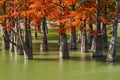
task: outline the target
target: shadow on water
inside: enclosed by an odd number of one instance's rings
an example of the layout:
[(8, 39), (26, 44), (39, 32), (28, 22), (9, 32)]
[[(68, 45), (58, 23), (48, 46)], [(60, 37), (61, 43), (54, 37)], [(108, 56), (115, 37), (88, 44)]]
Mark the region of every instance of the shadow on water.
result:
[[(55, 56), (53, 53), (53, 55), (49, 54), (45, 55), (47, 54), (41, 54), (39, 55), (43, 57), (39, 57), (38, 59), (38, 57), (33, 59), (33, 60), (42, 61), (56, 61), (54, 62), (58, 61), (57, 62), (60, 60), (65, 61), (73, 61), (82, 62), (86, 62), (95, 61), (106, 62), (105, 59), (105, 57), (93, 58), (91, 56), (87, 55), (81, 56), (82, 55), (78, 56), (70, 56), (69, 58), (63, 59), (58, 57), (58, 55), (55, 54)], [(54, 55), (55, 57), (52, 56)], [(56, 57), (56, 56), (57, 56), (57, 57)]]
[[(49, 52), (35, 52), (33, 56), (34, 56), (33, 61), (48, 61), (52, 62), (50, 61), (55, 62), (59, 62), (60, 60), (67, 61), (75, 61), (80, 62), (78, 61), (83, 62), (88, 62), (92, 61), (106, 63), (120, 64), (120, 55), (118, 54), (117, 53), (116, 60), (115, 62), (106, 62), (106, 55), (104, 55), (100, 57), (95, 57), (93, 58), (89, 55), (91, 54), (77, 54), (79, 53), (76, 54), (70, 53), (70, 57), (67, 59), (63, 59), (59, 58), (59, 53), (57, 52), (51, 51), (47, 51)], [(16, 55), (16, 57), (14, 53), (9, 53), (9, 51), (3, 51), (1, 55), (1, 56), (6, 58), (8, 55), (10, 59), (14, 58), (19, 59), (21, 56), (23, 59), (23, 55)]]
[(82, 57), (84, 56), (72, 56), (68, 59), (65, 60), (67, 60), (80, 61), (91, 61), (91, 57), (87, 56)]
[[(48, 43), (48, 47), (49, 49), (47, 50), (54, 51), (58, 51), (59, 49), (58, 43)], [(39, 53), (40, 49), (40, 43), (34, 43), (33, 46), (33, 51), (37, 52), (38, 51)]]
[(107, 62), (106, 59), (107, 55), (102, 55), (104, 56), (98, 57), (93, 58), (91, 59), (97, 62), (108, 63), (116, 64), (120, 64), (120, 55), (118, 55), (116, 56), (116, 60), (112, 62)]
[(35, 58), (32, 60), (37, 61), (49, 61), (52, 62), (50, 61), (54, 62), (58, 62), (59, 60), (59, 58)]
[[(80, 62), (78, 61), (83, 62), (88, 62), (92, 61), (96, 62), (109, 63), (113, 63), (118, 64), (116, 63), (120, 64), (120, 56), (118, 56), (116, 57), (116, 61), (114, 62), (106, 62), (106, 55), (104, 55), (100, 57), (94, 57), (94, 58), (89, 55), (85, 55), (75, 56), (77, 55), (73, 56), (73, 55), (66, 59), (63, 59), (59, 58), (57, 54), (52, 54), (53, 55), (49, 54), (38, 54), (41, 56), (45, 56), (41, 58), (42, 57), (38, 58), (34, 58), (33, 60), (42, 61), (53, 61), (58, 62), (59, 60), (68, 61), (75, 61)], [(54, 55), (55, 57), (52, 56)], [(56, 58), (56, 56), (57, 56), (57, 57)]]

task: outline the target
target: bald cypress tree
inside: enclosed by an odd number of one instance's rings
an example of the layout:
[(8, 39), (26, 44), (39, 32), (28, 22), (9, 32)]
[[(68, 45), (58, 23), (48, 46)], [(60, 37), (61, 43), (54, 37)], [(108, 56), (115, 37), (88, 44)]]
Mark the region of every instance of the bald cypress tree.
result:
[(118, 9), (119, 11), (118, 4), (119, 0), (116, 0), (116, 9), (114, 21), (113, 28), (112, 36), (110, 42), (109, 47), (109, 51), (108, 52), (106, 61), (115, 61), (116, 59), (116, 47), (117, 35), (118, 21)]
[(101, 22), (99, 18), (100, 14), (101, 7), (100, 6), (100, 0), (96, 0), (97, 5), (98, 5), (96, 17), (97, 17), (96, 20), (97, 21), (96, 24), (96, 29), (99, 34), (95, 35), (94, 35), (92, 43), (92, 47), (91, 50), (92, 48), (91, 52), (92, 50), (92, 55), (93, 57), (97, 57), (102, 56), (102, 35), (100, 34), (101, 32)]
[[(8, 30), (6, 29), (7, 30), (3, 30), (6, 25), (7, 21), (7, 20), (4, 16), (3, 21), (2, 28), (3, 26), (2, 31), (2, 48), (6, 50), (7, 49), (9, 49), (9, 39)], [(2, 7), (3, 7), (3, 15), (7, 14), (6, 13), (6, 1), (5, 1)]]

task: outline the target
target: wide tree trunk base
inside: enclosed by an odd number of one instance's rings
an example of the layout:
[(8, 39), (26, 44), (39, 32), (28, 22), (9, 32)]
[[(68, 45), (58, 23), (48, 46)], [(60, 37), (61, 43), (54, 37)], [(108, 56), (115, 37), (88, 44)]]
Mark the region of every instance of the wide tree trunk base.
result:
[(32, 59), (33, 59), (33, 54), (31, 48), (27, 48), (25, 45), (23, 51), (24, 49), (24, 58), (29, 60)]
[(67, 59), (69, 58), (69, 54), (67, 53), (59, 52), (60, 56), (60, 58)]
[(23, 55), (24, 54), (21, 44), (19, 44), (19, 45), (14, 47), (15, 54), (18, 55)]
[(28, 60), (32, 60), (33, 59), (33, 55), (32, 54), (28, 54), (28, 56), (25, 52), (24, 54), (24, 59)]
[(94, 36), (91, 49), (92, 53), (92, 57), (99, 57), (103, 56), (102, 41), (102, 36), (100, 35), (98, 36)]
[(116, 58), (109, 54), (107, 57), (106, 61), (109, 62), (113, 62), (117, 59)]
[(66, 34), (60, 34), (60, 41), (59, 52), (59, 56), (64, 59), (67, 58), (69, 58), (69, 54), (68, 47), (67, 38)]

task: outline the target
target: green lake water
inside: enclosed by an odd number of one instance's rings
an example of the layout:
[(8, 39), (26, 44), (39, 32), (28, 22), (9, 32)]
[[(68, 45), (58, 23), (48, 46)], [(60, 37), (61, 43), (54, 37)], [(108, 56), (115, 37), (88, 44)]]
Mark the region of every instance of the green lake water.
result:
[(23, 55), (15, 55), (14, 53), (10, 53), (6, 51), (7, 52), (2, 52), (2, 50), (0, 50), (0, 80), (119, 80), (120, 76), (120, 61), (114, 62), (105, 62), (105, 59), (97, 60), (90, 57), (89, 53), (86, 55), (82, 54), (81, 55), (79, 50), (77, 51), (70, 51), (70, 58), (67, 60), (63, 60), (59, 58), (59, 56), (58, 51), (51, 48), (51, 50), (47, 52), (39, 52), (36, 50), (34, 50), (34, 59), (32, 60), (24, 60)]

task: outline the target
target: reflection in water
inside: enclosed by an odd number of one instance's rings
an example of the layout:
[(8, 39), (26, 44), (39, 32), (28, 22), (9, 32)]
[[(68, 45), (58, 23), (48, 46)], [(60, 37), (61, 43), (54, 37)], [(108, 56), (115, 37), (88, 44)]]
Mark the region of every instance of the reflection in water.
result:
[(16, 55), (13, 53), (6, 52), (4, 53), (0, 53), (0, 66), (1, 64), (0, 71), (0, 80), (97, 80), (117, 80), (120, 78), (119, 73), (120, 75), (120, 63), (117, 62), (113, 63), (109, 63), (102, 61), (101, 61), (94, 59), (94, 60), (88, 55), (90, 54), (83, 55), (85, 54), (75, 54), (71, 52), (70, 57), (69, 59), (65, 60), (60, 59), (56, 51), (56, 54), (51, 52), (47, 52), (47, 55), (44, 55), (44, 53), (41, 54), (37, 53), (34, 55), (34, 59), (32, 60), (24, 60), (24, 57), (20, 55)]

